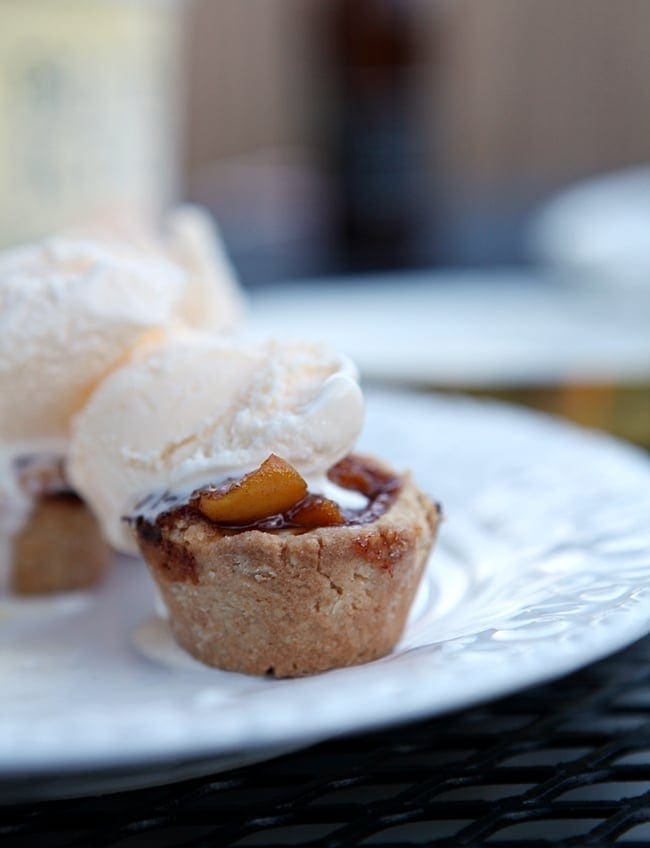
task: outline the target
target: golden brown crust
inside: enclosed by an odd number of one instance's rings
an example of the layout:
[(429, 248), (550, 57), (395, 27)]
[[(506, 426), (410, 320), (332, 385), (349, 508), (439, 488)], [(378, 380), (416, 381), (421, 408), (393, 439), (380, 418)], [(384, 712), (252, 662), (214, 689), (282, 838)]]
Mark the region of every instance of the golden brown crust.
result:
[(13, 540), (13, 558), (10, 578), (11, 588), (14, 592), (24, 595), (43, 594), (89, 588), (99, 582), (107, 570), (110, 562), (110, 550), (102, 538), (96, 519), (79, 498), (71, 494), (59, 494), (39, 498), (27, 522)]
[(171, 626), (179, 643), (201, 661), (220, 668), (254, 674), (271, 673), (278, 677), (294, 677), (369, 661), (389, 653), (401, 634), (440, 521), (439, 509), (406, 478), (392, 506), (373, 523), (354, 526), (325, 527), (306, 532), (249, 530), (227, 535), (209, 521), (181, 511), (155, 526), (142, 524), (138, 530), (140, 547), (169, 610)]

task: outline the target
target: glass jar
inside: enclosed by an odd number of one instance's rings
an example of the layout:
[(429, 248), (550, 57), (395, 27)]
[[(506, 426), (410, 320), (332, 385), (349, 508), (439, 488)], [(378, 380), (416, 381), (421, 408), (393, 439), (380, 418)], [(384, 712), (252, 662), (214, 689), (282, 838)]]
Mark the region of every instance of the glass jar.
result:
[(154, 215), (172, 201), (177, 191), (179, 168), (178, 96), (181, 47), (180, 4), (149, 0), (3, 0), (0, 10), (0, 245), (23, 241), (96, 215)]

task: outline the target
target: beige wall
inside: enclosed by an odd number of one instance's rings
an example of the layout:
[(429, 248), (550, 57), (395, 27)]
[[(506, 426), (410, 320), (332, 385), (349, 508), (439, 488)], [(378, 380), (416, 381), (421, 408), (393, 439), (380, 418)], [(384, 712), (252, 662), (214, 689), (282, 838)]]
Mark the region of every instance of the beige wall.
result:
[[(422, 20), (422, 40), (441, 45), (434, 65), (420, 67), (422, 113), (439, 160), (458, 185), (493, 185), (528, 177), (552, 184), (581, 174), (650, 159), (650, 1), (644, 0), (419, 0), (416, 6)], [(310, 149), (317, 145), (319, 123), (326, 119), (327, 79), (323, 78), (319, 56), (324, 46), (321, 16), (325, 0), (197, 0), (191, 28), (190, 71), (191, 83), (188, 161), (191, 170), (223, 157), (270, 148), (296, 147)]]
[(650, 3), (645, 0), (454, 0), (445, 11), (444, 148), (447, 164), (464, 180), (498, 183), (528, 172), (553, 180), (650, 159)]
[(314, 105), (312, 99), (313, 58), (310, 43), (319, 5), (315, 0), (196, 0), (189, 27), (190, 120), (187, 150), (190, 166), (202, 165), (216, 158), (252, 152), (269, 147), (302, 146), (313, 142)]

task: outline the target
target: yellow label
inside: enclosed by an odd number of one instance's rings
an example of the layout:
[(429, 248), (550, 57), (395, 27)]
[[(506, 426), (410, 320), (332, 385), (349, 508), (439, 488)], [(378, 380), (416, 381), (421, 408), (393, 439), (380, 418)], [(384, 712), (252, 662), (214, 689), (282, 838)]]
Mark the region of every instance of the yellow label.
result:
[(14, 243), (71, 224), (92, 214), (121, 209), (154, 214), (169, 202), (176, 186), (177, 154), (175, 108), (177, 81), (177, 44), (174, 11), (162, 4), (96, 0), (3, 0), (0, 10), (0, 243)]

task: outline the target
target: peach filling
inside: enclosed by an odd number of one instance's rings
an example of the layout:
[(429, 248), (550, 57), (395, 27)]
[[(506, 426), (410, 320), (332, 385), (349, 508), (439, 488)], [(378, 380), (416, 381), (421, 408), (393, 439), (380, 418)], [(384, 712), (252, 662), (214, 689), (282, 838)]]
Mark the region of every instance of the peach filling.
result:
[(290, 515), (292, 527), (311, 527), (343, 524), (345, 520), (338, 506), (334, 501), (320, 496), (308, 495), (307, 483), (292, 465), (272, 453), (257, 469), (238, 480), (232, 481), (222, 487), (200, 491), (189, 503), (196, 508), (207, 518), (216, 523), (231, 526), (250, 525), (276, 515)]
[(400, 486), (399, 478), (374, 465), (370, 461), (351, 456), (336, 464), (328, 474), (330, 480), (343, 488), (360, 492), (368, 499), (368, 506), (361, 510), (342, 509), (336, 502), (321, 495), (309, 493), (306, 482), (292, 465), (272, 453), (257, 469), (238, 480), (228, 481), (219, 487), (203, 489), (193, 495), (189, 502), (189, 507), (201, 513), (205, 518), (226, 529), (249, 529), (274, 530), (286, 528), (309, 529), (320, 527), (365, 523), (373, 520), (388, 508)]
[(289, 463), (272, 453), (259, 467), (239, 480), (231, 482), (224, 488), (201, 491), (195, 504), (203, 515), (214, 522), (228, 524), (244, 524), (251, 523), (274, 514), (283, 513), (304, 498), (307, 493), (307, 483)]

